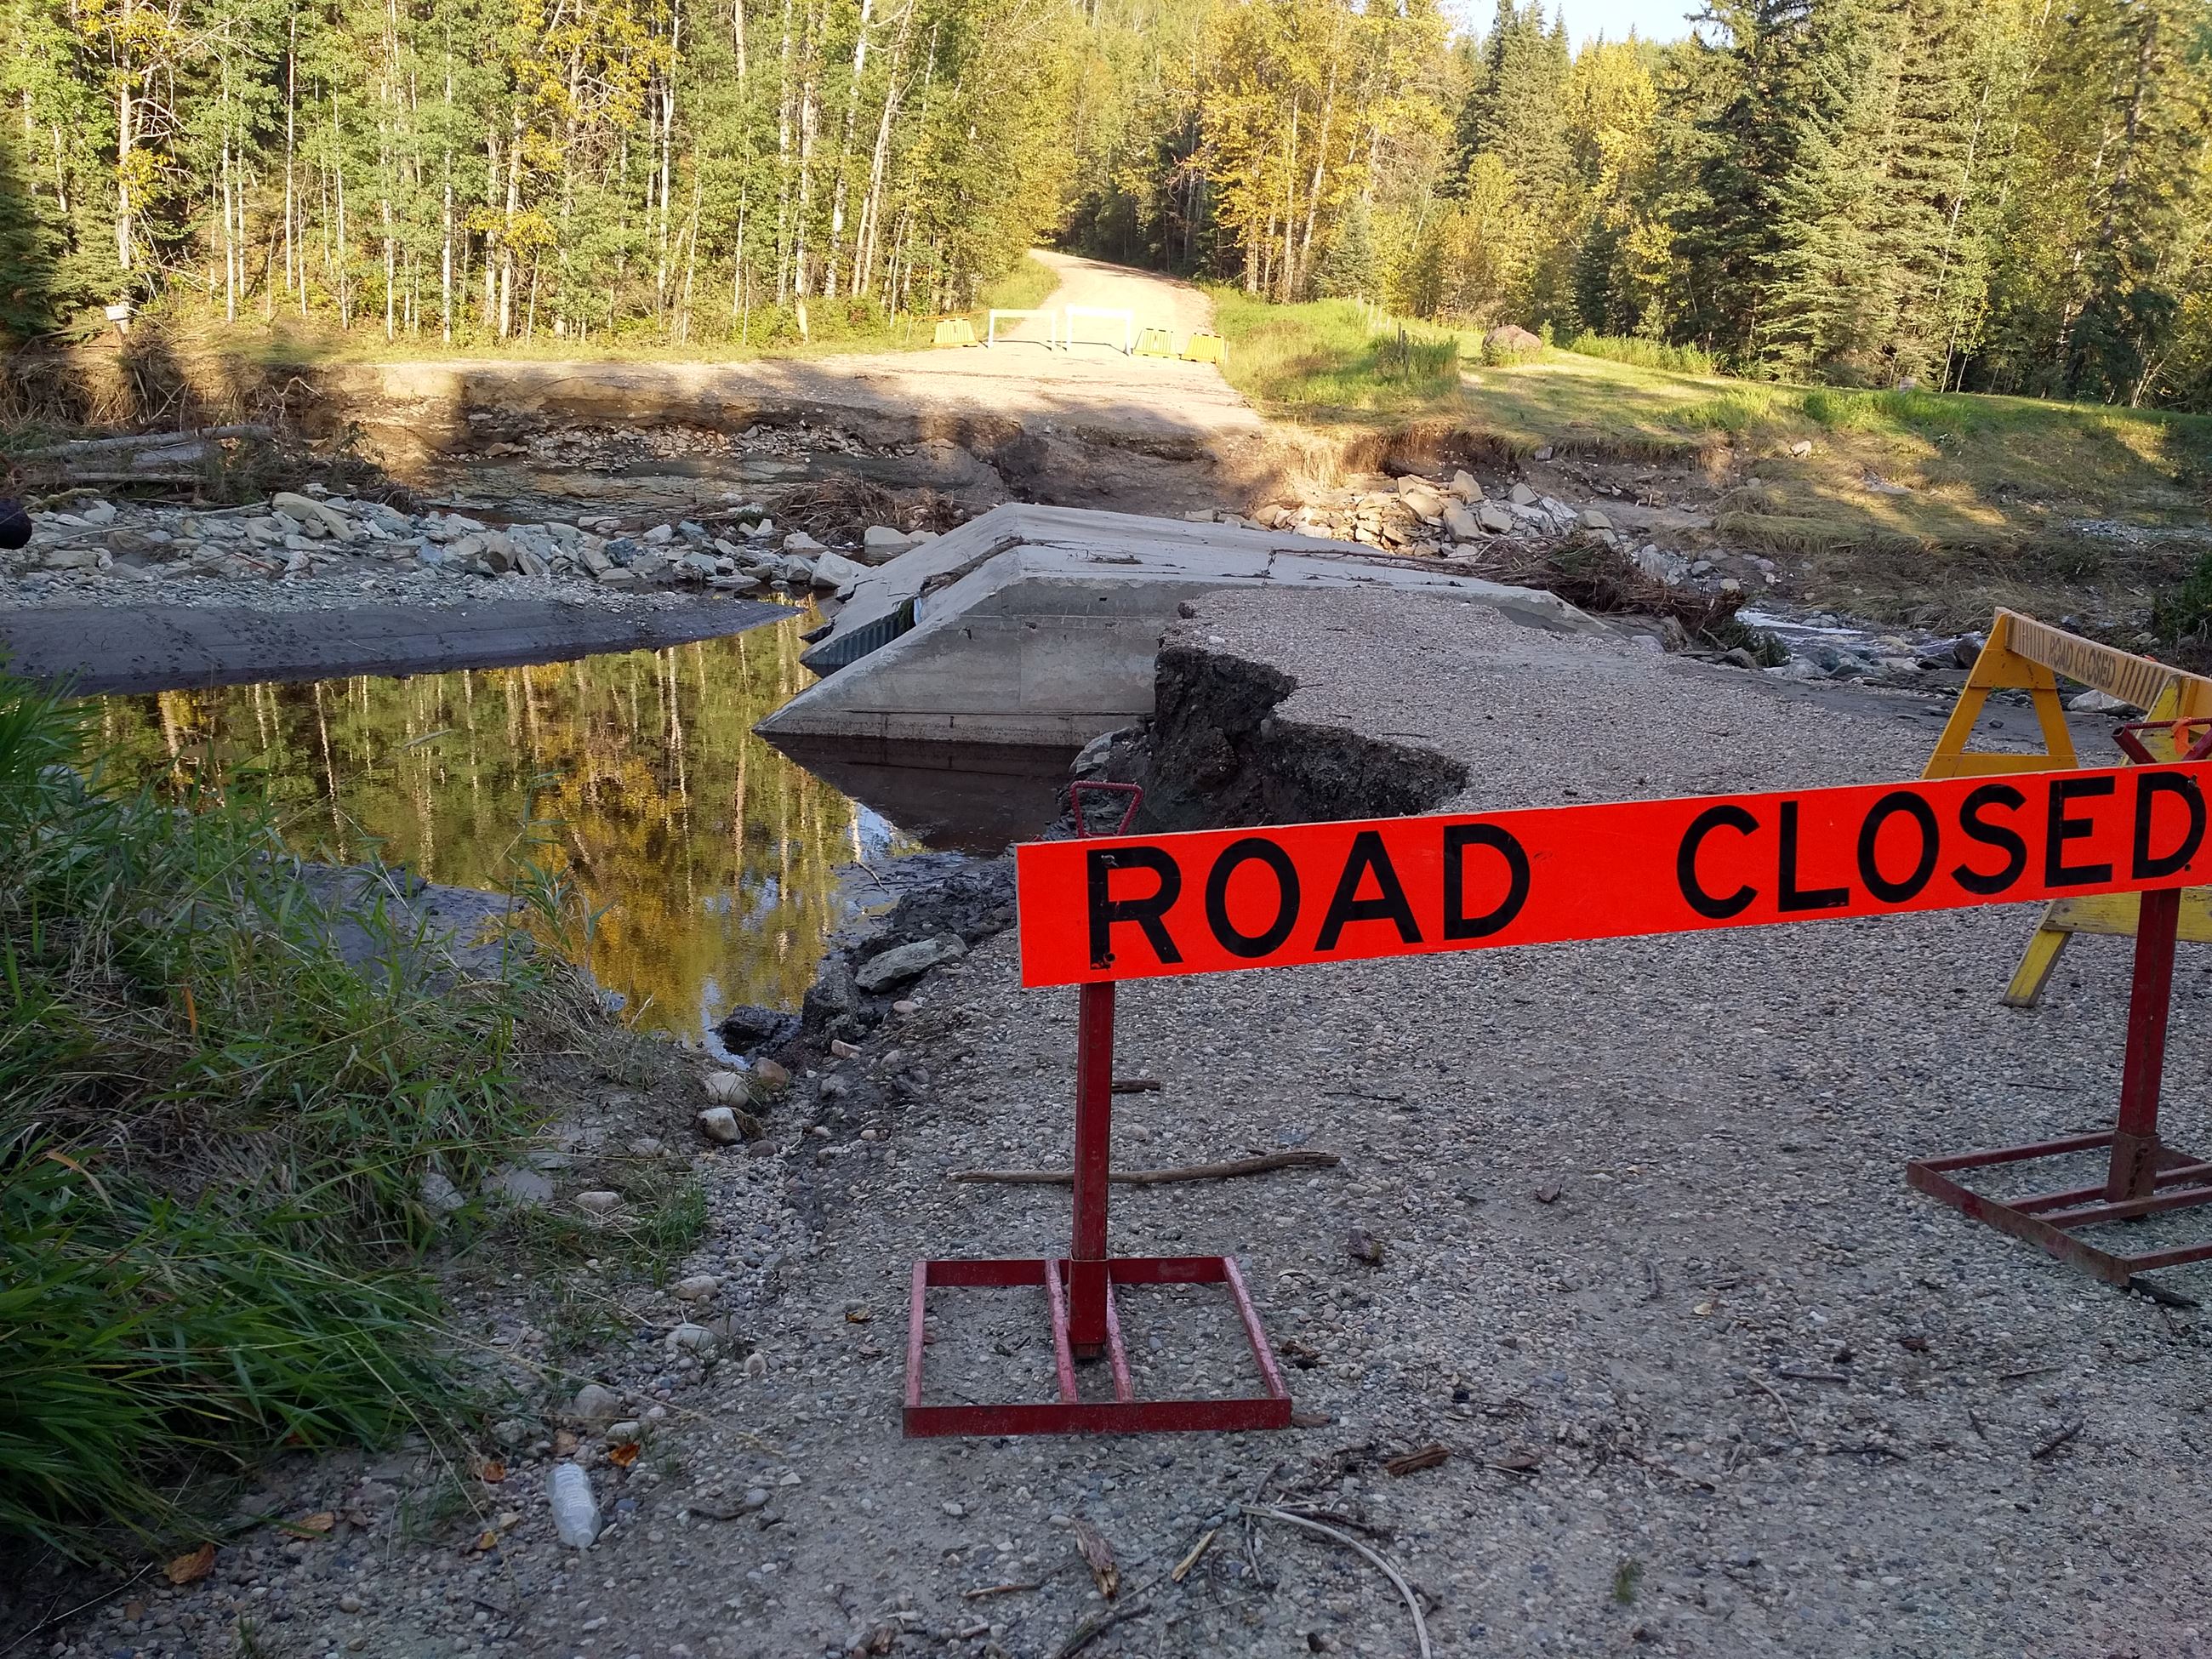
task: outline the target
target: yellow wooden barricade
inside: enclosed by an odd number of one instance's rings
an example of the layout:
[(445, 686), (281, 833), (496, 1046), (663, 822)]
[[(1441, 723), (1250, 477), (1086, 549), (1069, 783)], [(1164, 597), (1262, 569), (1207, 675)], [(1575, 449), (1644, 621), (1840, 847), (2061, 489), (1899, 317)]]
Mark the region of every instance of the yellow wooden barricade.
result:
[(975, 335), (971, 323), (965, 317), (939, 320), (935, 325), (933, 344), (938, 347), (975, 346), (979, 343)]
[[(2001, 609), (1923, 776), (1929, 779), (2074, 769), (2079, 765), (2056, 682), (2059, 673), (2145, 710), (2152, 721), (2212, 716), (2212, 680), (2058, 629), (2023, 614)], [(2033, 1007), (2039, 1002), (2069, 939), (2077, 933), (2132, 937), (2136, 930), (2141, 895), (2130, 893), (2054, 901), (2047, 907), (2002, 1000), (2006, 1006)], [(2008, 689), (2027, 690), (2045, 748), (2039, 753), (1995, 753), (1966, 748), (1992, 691)], [(2196, 888), (2183, 894), (2179, 938), (2212, 944), (2212, 889)], [(2166, 733), (2144, 733), (2152, 753), (2164, 757), (2172, 752)]]
[(1219, 333), (1195, 332), (1190, 337), (1182, 355), (1182, 360), (1196, 362), (1212, 362), (1225, 367), (1226, 348), (1225, 339)]
[(1140, 331), (1132, 355), (1139, 356), (1167, 358), (1175, 356), (1171, 334), (1168, 329), (1147, 326)]

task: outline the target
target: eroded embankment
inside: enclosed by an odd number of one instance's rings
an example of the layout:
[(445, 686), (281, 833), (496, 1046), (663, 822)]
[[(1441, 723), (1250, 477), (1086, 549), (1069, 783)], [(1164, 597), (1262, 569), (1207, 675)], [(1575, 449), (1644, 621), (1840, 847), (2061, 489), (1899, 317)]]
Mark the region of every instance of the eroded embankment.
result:
[(1297, 680), (1276, 667), (1222, 650), (1170, 642), (1158, 656), (1155, 712), (1148, 720), (1094, 744), (1077, 763), (1084, 776), (1139, 784), (1145, 791), (1138, 828), (1176, 830), (1252, 823), (1304, 822), (1427, 812), (1468, 785), (1468, 774), (1462, 764), (1431, 750), (1366, 735), (1340, 725), (1316, 725), (1279, 717), (1273, 711), (1298, 688)]

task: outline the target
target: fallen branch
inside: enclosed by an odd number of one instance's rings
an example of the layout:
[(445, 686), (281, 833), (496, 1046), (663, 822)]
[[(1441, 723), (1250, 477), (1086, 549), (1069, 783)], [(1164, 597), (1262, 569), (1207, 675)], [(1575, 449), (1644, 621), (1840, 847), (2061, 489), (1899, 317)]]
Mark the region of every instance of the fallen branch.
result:
[[(1146, 1170), (1116, 1170), (1109, 1174), (1111, 1183), (1148, 1186), (1193, 1181), (1231, 1178), (1287, 1169), (1335, 1167), (1342, 1162), (1340, 1155), (1330, 1152), (1297, 1151), (1267, 1154), (1224, 1162)], [(969, 1170), (951, 1172), (947, 1179), (957, 1182), (981, 1184), (1072, 1184), (1072, 1170)]]
[(1115, 1626), (1152, 1612), (1152, 1605), (1148, 1600), (1131, 1599), (1121, 1602), (1077, 1628), (1054, 1651), (1053, 1659), (1069, 1659)]
[(161, 431), (100, 439), (74, 440), (19, 453), (17, 460), (58, 459), (126, 453), (151, 447), (176, 447), (204, 441), (243, 438), (271, 439), (274, 435), (273, 428), (264, 424), (249, 423), (188, 431)]
[(1432, 1659), (1432, 1653), (1419, 1597), (1400, 1571), (1389, 1559), (1352, 1535), (1310, 1519), (1282, 1510), (1247, 1504), (1239, 1507), (1248, 1517), (1279, 1522), (1323, 1536), (1352, 1549), (1380, 1570), (1399, 1590), (1412, 1613), (1420, 1659)]
[(2030, 1453), (2031, 1460), (2039, 1460), (2047, 1457), (2069, 1444), (2081, 1434), (2086, 1426), (2086, 1419), (2077, 1419), (2035, 1447)]
[(1749, 1380), (1770, 1397), (1778, 1406), (1792, 1437), (1802, 1437), (1787, 1403), (1780, 1395), (1756, 1374), (1749, 1374)]

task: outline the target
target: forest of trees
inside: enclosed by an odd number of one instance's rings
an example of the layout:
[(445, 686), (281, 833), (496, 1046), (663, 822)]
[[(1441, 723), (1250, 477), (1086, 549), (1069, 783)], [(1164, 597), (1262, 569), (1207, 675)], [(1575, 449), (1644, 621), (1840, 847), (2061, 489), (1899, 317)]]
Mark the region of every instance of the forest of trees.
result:
[(99, 303), (161, 301), (232, 320), (295, 317), (389, 337), (481, 343), (521, 337), (763, 343), (965, 305), (1038, 237), (1290, 300), (1353, 295), (1413, 316), (1695, 343), (1738, 373), (2212, 408), (2212, 9), (2201, 0), (1713, 0), (1678, 44), (1597, 41), (1571, 51), (1565, 17), (1504, 0), (1481, 33), (1455, 33), (1431, 0), (0, 0), (0, 337), (27, 336)]

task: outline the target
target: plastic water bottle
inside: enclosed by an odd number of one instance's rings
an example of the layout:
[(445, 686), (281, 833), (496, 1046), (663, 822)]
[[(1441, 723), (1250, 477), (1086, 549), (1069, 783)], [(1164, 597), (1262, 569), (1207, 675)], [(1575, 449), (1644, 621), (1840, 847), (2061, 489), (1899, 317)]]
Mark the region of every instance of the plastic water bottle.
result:
[(550, 1478), (550, 1491), (554, 1522), (560, 1543), (580, 1549), (593, 1544), (601, 1529), (601, 1516), (587, 1473), (574, 1462), (564, 1462), (555, 1465)]

